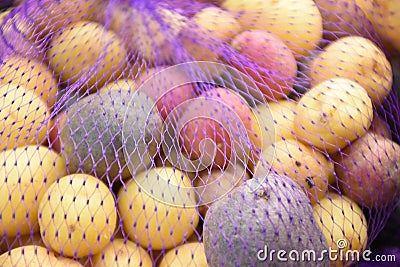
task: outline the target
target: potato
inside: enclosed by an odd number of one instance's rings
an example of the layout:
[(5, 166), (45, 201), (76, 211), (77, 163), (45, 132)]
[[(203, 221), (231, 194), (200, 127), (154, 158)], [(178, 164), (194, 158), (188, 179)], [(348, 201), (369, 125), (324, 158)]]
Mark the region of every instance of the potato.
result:
[(111, 3), (109, 7), (111, 11), (110, 17), (108, 21), (110, 28), (120, 36), (125, 42), (132, 52), (137, 53), (147, 61), (152, 63), (163, 64), (171, 62), (176, 56), (175, 49), (177, 45), (177, 37), (179, 32), (186, 24), (187, 18), (172, 10), (167, 9), (160, 6), (152, 9), (148, 9), (141, 6), (134, 6), (129, 3)]
[[(328, 243), (328, 247), (332, 249), (332, 252), (331, 266), (343, 266), (342, 260), (346, 260), (346, 252), (350, 250), (362, 252), (366, 247), (368, 239), (367, 228), (367, 220), (359, 206), (349, 198), (330, 192), (328, 196), (313, 206), (313, 214), (325, 237)], [(350, 253), (348, 261), (345, 265), (346, 266), (350, 265), (352, 253), (351, 255)], [(342, 254), (342, 259), (340, 259), (340, 253), (337, 252), (339, 248), (341, 248)], [(336, 262), (333, 257), (337, 258)], [(337, 250), (335, 254), (333, 250)]]
[[(185, 105), (184, 103), (197, 96), (197, 94), (193, 85), (189, 76), (177, 67), (155, 67), (148, 70), (138, 77), (140, 86), (139, 90), (149, 96), (152, 100), (156, 102), (157, 108), (164, 121), (166, 119), (173, 109), (180, 105)], [(178, 84), (180, 86), (174, 86)]]
[(324, 48), (324, 51), (318, 54), (311, 63), (310, 72), (311, 85), (314, 86), (326, 80), (339, 77), (346, 78), (358, 83), (365, 89), (375, 105), (379, 105), (391, 91), (393, 80), (392, 68), (384, 53), (371, 41), (365, 38), (356, 36), (342, 37)]
[(79, 258), (98, 253), (104, 249), (108, 244), (116, 228), (116, 222), (117, 216), (114, 197), (112, 193), (104, 183), (92, 176), (84, 174), (74, 174), (62, 178), (53, 184), (48, 188), (40, 202), (38, 216), (41, 235), (47, 247), (51, 247), (56, 252), (64, 256)]
[(245, 143), (248, 136), (251, 143), (249, 144), (250, 150), (250, 157), (248, 165), (257, 165), (258, 157), (261, 152), (262, 146), (262, 138), (261, 129), (253, 111), (248, 104), (244, 98), (235, 91), (224, 88), (214, 88), (209, 90), (202, 93), (199, 97), (204, 97), (215, 101), (219, 101), (227, 106), (229, 110), (228, 112), (232, 112), (236, 114), (245, 128), (247, 133), (247, 137), (243, 136), (238, 138), (242, 138)]
[[(151, 169), (145, 172), (138, 173), (135, 178), (129, 181), (127, 185), (121, 188), (118, 193), (118, 208), (123, 220), (123, 228), (130, 240), (139, 242), (142, 247), (156, 250), (169, 249), (175, 246), (192, 235), (199, 222), (199, 217), (194, 207), (195, 201), (195, 197), (191, 183), (188, 177), (178, 170), (168, 167)], [(177, 188), (178, 184), (180, 189)]]
[(2, 10), (0, 13), (0, 26), (2, 25), (4, 20), (10, 13), (13, 9), (14, 8), (9, 8), (5, 10)]
[(5, 151), (0, 153), (0, 160), (1, 164), (0, 169), (0, 208), (1, 212), (0, 225), (0, 234), (10, 236), (23, 235), (39, 230), (37, 223), (39, 202), (44, 195), (47, 189), (57, 178), (62, 177), (65, 173), (65, 160), (46, 147), (40, 146), (27, 146)]
[(321, 15), (313, 0), (304, 0), (302, 1), (294, 0), (226, 0), (221, 3), (222, 8), (229, 10), (242, 25), (244, 29), (249, 30), (254, 29), (270, 31), (275, 34), (290, 48), (297, 59), (309, 54), (309, 52), (317, 47), (322, 37), (322, 20)]
[(75, 260), (69, 258), (63, 257), (57, 257), (56, 259), (56, 263), (53, 264), (53, 266), (68, 267), (83, 267), (83, 265), (79, 262)]
[(160, 261), (159, 267), (178, 266), (193, 266), (204, 267), (208, 266), (208, 265), (204, 250), (204, 247), (202, 243), (194, 242), (186, 243), (168, 251)]
[[(216, 150), (215, 157), (212, 166), (224, 169), (231, 162), (235, 162), (234, 156), (238, 160), (247, 165), (256, 164), (258, 154), (260, 153), (262, 144), (261, 130), (252, 111), (244, 99), (238, 94), (231, 90), (224, 88), (213, 88), (204, 93), (198, 98), (186, 105), (186, 109), (178, 120), (177, 125), (182, 125), (179, 134), (180, 141), (183, 146), (183, 152), (192, 160), (198, 160), (206, 166), (210, 163), (213, 155), (214, 147)], [(205, 156), (200, 160), (203, 151)], [(214, 141), (214, 146), (208, 141)]]
[(68, 161), (68, 169), (69, 173), (81, 172), (91, 174), (112, 184), (114, 181), (129, 178), (137, 172), (148, 168), (152, 164), (152, 159), (156, 153), (161, 142), (161, 133), (162, 121), (160, 116), (153, 108), (154, 102), (142, 92), (135, 91), (130, 94), (114, 90), (107, 92), (101, 92), (82, 98), (65, 111), (65, 117), (60, 127), (60, 140), (63, 154)]
[(267, 31), (254, 30), (252, 31), (246, 31), (236, 36), (231, 45), (237, 51), (238, 55), (234, 55), (227, 61), (237, 69), (253, 78), (257, 86), (263, 94), (266, 100), (270, 101), (277, 100), (284, 98), (293, 90), (293, 86), (297, 72), (297, 67), (295, 58), (292, 52), (278, 36)]
[(34, 1), (29, 0), (26, 10), (31, 19), (42, 34), (51, 35), (79, 21), (88, 20), (93, 20), (97, 18), (101, 18), (104, 14), (103, 8), (105, 8), (104, 1), (100, 0), (73, 0), (69, 2), (48, 0)]
[(135, 266), (149, 267), (153, 266), (152, 261), (147, 251), (138, 245), (129, 240), (119, 238), (112, 241), (105, 247), (103, 251), (93, 256), (92, 258), (94, 267), (98, 267), (105, 266), (103, 267), (114, 266), (123, 266), (130, 267), (128, 266), (137, 267)]
[[(205, 255), (210, 266), (264, 266), (269, 265), (268, 254), (273, 251), (285, 250), (304, 251), (314, 251), (317, 256), (323, 251), (328, 251), (328, 245), (312, 214), (312, 208), (306, 196), (296, 183), (287, 177), (271, 173), (266, 176), (254, 177), (236, 188), (230, 194), (216, 202), (212, 205), (206, 215), (203, 226), (203, 239)], [(277, 263), (276, 266), (310, 266), (310, 262), (300, 260), (286, 255), (287, 262), (283, 264)], [(317, 262), (321, 266), (327, 266), (328, 257), (324, 257)], [(265, 246), (268, 246), (268, 253), (260, 253), (260, 249), (265, 251)], [(259, 260), (265, 257), (265, 261)]]
[(237, 164), (232, 168), (224, 170), (216, 169), (216, 168), (209, 170), (204, 170), (199, 173), (193, 179), (193, 183), (195, 187), (199, 213), (200, 213), (203, 219), (212, 203), (223, 197), (230, 192), (236, 187), (240, 185), (246, 180), (250, 180), (250, 175), (245, 169), (242, 164)]
[(335, 170), (339, 179), (341, 189), (343, 193), (363, 207), (374, 208), (383, 208), (396, 202), (400, 193), (400, 146), (392, 141), (377, 134), (370, 132), (354, 142), (344, 150), (342, 155), (337, 155)]
[(56, 101), (58, 89), (57, 84), (57, 80), (53, 77), (52, 73), (45, 64), (37, 60), (26, 57), (15, 55), (11, 55), (1, 61), (0, 68), (0, 83), (3, 84), (11, 83), (22, 86), (27, 89), (32, 90), (37, 95), (51, 108)]
[(215, 6), (212, 6), (204, 8), (193, 16), (190, 23), (182, 30), (179, 37), (183, 47), (186, 51), (193, 59), (198, 61), (202, 60), (211, 61), (216, 61), (223, 51), (222, 51), (220, 46), (224, 43), (230, 42), (242, 30), (241, 26), (234, 16), (227, 11)]
[(319, 9), (323, 20), (324, 39), (333, 40), (346, 36), (356, 35), (359, 36), (370, 37), (373, 30), (372, 26), (363, 10), (357, 6), (357, 0), (316, 0), (315, 2)]
[(103, 26), (94, 22), (80, 21), (70, 25), (63, 31), (57, 33), (52, 40), (47, 55), (50, 66), (61, 78), (67, 85), (77, 83), (81, 89), (88, 89), (92, 92), (102, 87), (108, 81), (119, 78), (127, 63), (127, 52), (123, 44), (118, 38), (116, 34), (111, 31), (107, 31)]
[(300, 99), (295, 109), (294, 132), (297, 138), (300, 138), (303, 142), (311, 144), (320, 149), (329, 153), (332, 153), (344, 148), (350, 143), (366, 133), (370, 126), (373, 118), (373, 112), (372, 103), (366, 91), (358, 84), (350, 80), (341, 78), (334, 78), (323, 82), (315, 86)]
[(5, 85), (0, 85), (0, 95), (2, 96), (0, 99), (0, 116), (1, 120), (0, 125), (0, 150), (11, 149), (32, 144), (41, 144), (45, 140), (50, 113), (45, 103), (37, 96), (32, 91), (20, 86), (13, 84), (7, 84)]
[[(328, 184), (334, 182), (334, 164), (326, 158), (322, 153), (295, 140), (288, 139), (284, 141), (282, 140), (275, 143), (263, 153), (261, 157), (265, 161), (260, 161), (256, 168), (254, 176), (258, 177), (262, 177), (270, 172), (270, 168), (277, 173), (288, 177), (296, 181), (310, 199), (311, 203), (315, 203), (324, 197), (328, 189)], [(271, 158), (268, 150), (273, 150), (275, 153), (275, 157)]]
[(11, 55), (27, 56), (31, 58), (36, 58), (41, 61), (43, 58), (43, 50), (46, 46), (46, 42), (40, 34), (41, 33), (39, 28), (35, 26), (31, 19), (27, 19), (25, 11), (27, 11), (22, 7), (17, 7), (7, 14), (0, 20), (0, 24), (2, 36), (0, 43), (1, 50), (0, 51), (0, 55), (6, 56)]
[(400, 7), (396, 0), (357, 0), (360, 6), (370, 19), (373, 25), (374, 29), (378, 34), (386, 48), (391, 54), (396, 55), (400, 55), (400, 37), (396, 29), (400, 26), (399, 22), (398, 17), (400, 13)]
[(267, 104), (258, 104), (254, 112), (256, 116), (262, 130), (263, 142), (263, 150), (267, 149), (273, 142), (289, 139), (295, 139), (294, 132), (294, 124), (295, 110), (297, 103), (291, 100), (282, 100), (275, 102), (270, 102)]
[(14, 266), (23, 267), (41, 267), (45, 266), (47, 267), (54, 266), (57, 260), (53, 252), (49, 251), (47, 248), (40, 246), (32, 245), (28, 245), (30, 246), (25, 246), (14, 249), (1, 255), (0, 256), (0, 266), (5, 267), (16, 267)]

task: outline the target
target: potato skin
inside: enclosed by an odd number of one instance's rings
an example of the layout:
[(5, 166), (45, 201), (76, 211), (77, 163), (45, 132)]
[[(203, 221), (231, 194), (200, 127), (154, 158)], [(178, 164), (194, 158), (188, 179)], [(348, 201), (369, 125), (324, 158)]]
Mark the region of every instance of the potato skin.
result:
[[(360, 207), (353, 201), (347, 197), (330, 191), (329, 194), (318, 203), (313, 206), (313, 214), (327, 241), (330, 249), (338, 251), (338, 242), (343, 239), (345, 245), (343, 248), (343, 255), (346, 255), (347, 250), (357, 250), (361, 253), (366, 247), (368, 241), (367, 224), (367, 220)], [(332, 256), (337, 258), (337, 260), (332, 260), (330, 266), (336, 267), (345, 266), (349, 266), (351, 262), (351, 258), (345, 263), (340, 261), (340, 256), (332, 251)]]
[(233, 48), (237, 51), (238, 55), (233, 55), (228, 60), (232, 65), (240, 71), (253, 78), (257, 86), (262, 92), (266, 100), (270, 101), (274, 101), (285, 98), (293, 89), (292, 87), (297, 73), (297, 67), (295, 58), (292, 52), (278, 36), (268, 31), (256, 30), (242, 32), (234, 38), (231, 44)]
[[(131, 177), (131, 171), (138, 171), (143, 169), (151, 163), (151, 158), (144, 155), (147, 150), (153, 156), (157, 150), (157, 144), (159, 140), (159, 130), (163, 123), (158, 113), (154, 113), (146, 125), (147, 114), (143, 114), (143, 110), (150, 110), (154, 104), (152, 100), (141, 92), (134, 92), (129, 95), (126, 91), (120, 92), (114, 90), (92, 95), (81, 99), (66, 110), (61, 128), (61, 147), (64, 148), (63, 153), (68, 162), (68, 169), (70, 173), (82, 172), (93, 175), (106, 181), (111, 181), (118, 177), (125, 179)], [(131, 149), (138, 145), (138, 150), (131, 154), (132, 151), (127, 151), (130, 156), (130, 162), (126, 162), (123, 146), (123, 132), (126, 140), (125, 149)], [(127, 129), (123, 127), (126, 118), (126, 125), (132, 125), (135, 127)], [(133, 97), (134, 106), (127, 107)], [(124, 132), (128, 130), (133, 132)]]
[(373, 117), (373, 109), (372, 102), (365, 89), (355, 82), (348, 79), (340, 78), (333, 78), (320, 83), (312, 88), (302, 96), (297, 105), (295, 110), (294, 131), (297, 138), (306, 144), (310, 144), (328, 153), (333, 153), (345, 147), (351, 142), (364, 135), (370, 127)]
[(0, 224), (0, 235), (5, 235), (10, 237), (14, 237), (18, 235), (26, 235), (32, 232), (36, 232), (39, 230), (37, 222), (39, 204), (47, 189), (59, 178), (66, 174), (65, 159), (58, 155), (47, 147), (32, 145), (33, 146), (21, 147), (12, 150), (8, 150), (0, 153), (0, 209), (1, 213)]
[(352, 143), (352, 145), (343, 150), (343, 155), (336, 155), (336, 161), (335, 170), (339, 179), (340, 187), (344, 194), (352, 199), (362, 206), (369, 208), (382, 208), (392, 204), (397, 200), (400, 194), (400, 146), (394, 142), (375, 133), (369, 132), (364, 136)]
[(63, 256), (80, 258), (95, 254), (101, 251), (107, 246), (116, 228), (117, 221), (116, 202), (113, 194), (106, 184), (100, 180), (92, 176), (84, 174), (75, 174), (63, 177), (49, 187), (45, 193), (40, 203), (38, 212), (40, 231), (44, 243), (53, 250)]

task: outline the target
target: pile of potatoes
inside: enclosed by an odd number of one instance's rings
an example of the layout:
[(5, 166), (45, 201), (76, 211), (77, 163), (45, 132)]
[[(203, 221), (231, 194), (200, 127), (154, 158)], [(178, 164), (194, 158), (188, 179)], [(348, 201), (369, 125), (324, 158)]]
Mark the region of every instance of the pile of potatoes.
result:
[[(185, 14), (174, 1), (154, 6), (131, 5), (129, 1), (85, 0), (64, 1), (44, 0), (26, 0), (0, 14), (0, 27), (3, 38), (0, 42), (0, 129), (0, 266), (208, 266), (202, 239), (203, 221), (213, 203), (253, 177), (263, 177), (273, 172), (293, 179), (308, 198), (316, 220), (331, 248), (336, 249), (338, 240), (345, 239), (348, 245), (344, 250), (365, 250), (370, 243), (367, 232), (369, 226), (364, 211), (379, 211), (394, 204), (400, 196), (400, 149), (396, 124), (391, 129), (384, 116), (394, 83), (390, 57), (400, 54), (400, 41), (395, 31), (400, 11), (393, 0), (340, 0), (337, 5), (332, 0), (240, 0), (198, 1), (197, 8)], [(201, 84), (186, 72), (170, 66), (192, 60), (222, 63), (230, 67), (230, 71), (212, 71), (199, 65), (199, 69), (213, 76), (215, 83)], [(240, 85), (229, 81), (244, 75), (253, 82), (253, 88), (242, 79)], [(342, 262), (332, 262), (332, 266), (341, 266)]]

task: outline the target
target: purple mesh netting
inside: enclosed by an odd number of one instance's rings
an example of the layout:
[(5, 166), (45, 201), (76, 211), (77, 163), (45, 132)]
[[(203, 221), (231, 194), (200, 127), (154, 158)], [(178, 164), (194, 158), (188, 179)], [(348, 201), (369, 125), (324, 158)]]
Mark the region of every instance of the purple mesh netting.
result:
[(397, 0), (70, 0), (0, 1), (0, 266), (342, 266), (374, 266), (378, 260), (397, 267), (399, 261), (400, 131), (400, 40), (397, 31), (400, 25), (400, 6)]

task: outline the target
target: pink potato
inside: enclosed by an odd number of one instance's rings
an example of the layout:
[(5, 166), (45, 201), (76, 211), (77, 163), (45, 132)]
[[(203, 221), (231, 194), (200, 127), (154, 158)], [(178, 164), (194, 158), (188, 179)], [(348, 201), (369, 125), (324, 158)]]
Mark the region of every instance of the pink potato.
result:
[[(262, 147), (262, 135), (260, 126), (253, 112), (244, 98), (235, 92), (231, 90), (224, 88), (215, 88), (205, 92), (200, 95), (214, 100), (219, 101), (226, 105), (234, 112), (235, 112), (240, 119), (247, 132), (247, 135), (251, 142), (250, 147), (250, 155), (249, 168), (252, 170), (257, 163)], [(242, 136), (243, 140), (245, 140), (246, 136)]]
[(270, 101), (282, 99), (291, 92), (297, 72), (297, 66), (295, 58), (291, 51), (279, 37), (267, 31), (257, 30), (243, 32), (235, 37), (231, 45), (239, 54), (232, 56), (229, 60), (234, 67), (253, 78), (257, 86), (263, 94), (266, 100)]
[[(196, 96), (195, 89), (191, 83), (186, 83), (189, 79), (184, 73), (177, 68), (171, 68), (166, 71), (167, 67), (158, 67), (147, 70), (139, 78), (139, 83), (140, 85), (139, 90), (143, 92), (156, 102), (157, 109), (164, 120), (166, 119), (173, 109)], [(182, 85), (174, 87), (177, 83)]]
[(344, 194), (362, 206), (370, 208), (383, 208), (397, 201), (400, 194), (400, 146), (394, 142), (377, 134), (370, 132), (352, 143), (352, 145), (344, 149), (342, 154), (337, 156), (335, 170), (339, 179), (341, 189)]

